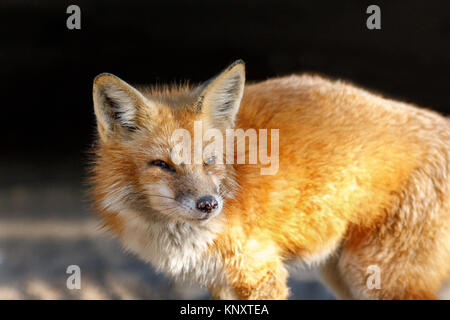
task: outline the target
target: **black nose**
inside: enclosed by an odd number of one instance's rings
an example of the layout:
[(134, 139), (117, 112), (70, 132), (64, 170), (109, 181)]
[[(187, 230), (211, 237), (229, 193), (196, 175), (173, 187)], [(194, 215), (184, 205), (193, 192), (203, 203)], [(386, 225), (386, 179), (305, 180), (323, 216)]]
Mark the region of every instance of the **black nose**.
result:
[(199, 210), (206, 213), (209, 213), (218, 207), (218, 203), (213, 196), (203, 196), (198, 199), (196, 205)]

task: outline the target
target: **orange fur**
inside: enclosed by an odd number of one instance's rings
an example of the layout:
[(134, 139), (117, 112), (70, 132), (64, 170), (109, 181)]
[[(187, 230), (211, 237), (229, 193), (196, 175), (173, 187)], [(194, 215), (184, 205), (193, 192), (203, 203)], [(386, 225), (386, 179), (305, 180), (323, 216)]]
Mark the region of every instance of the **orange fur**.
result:
[[(343, 82), (327, 80), (317, 76), (303, 75), (278, 78), (246, 86), (236, 119), (235, 128), (280, 129), (279, 169), (276, 175), (260, 175), (260, 164), (218, 165), (211, 170), (224, 182), (227, 194), (223, 210), (215, 220), (222, 224), (209, 244), (207, 256), (219, 256), (225, 280), (207, 284), (215, 298), (264, 299), (284, 299), (288, 297), (286, 262), (298, 258), (309, 264), (319, 264), (325, 278), (337, 295), (343, 298), (390, 299), (432, 299), (450, 273), (450, 126), (448, 120), (432, 112), (381, 97)], [(133, 190), (113, 191), (127, 203), (141, 208), (147, 200), (142, 197), (142, 190), (161, 179), (161, 172), (144, 167), (150, 159), (163, 158), (170, 162), (167, 139), (175, 128), (185, 128), (192, 133), (192, 122), (205, 116), (194, 112), (195, 95), (189, 95), (194, 89), (185, 87), (163, 92), (141, 90), (144, 96), (158, 105), (155, 110), (138, 113), (138, 125), (146, 129), (133, 134), (133, 139), (108, 138), (99, 140), (93, 182), (96, 208), (120, 237), (124, 231), (120, 208), (111, 208), (103, 204), (113, 185), (125, 184), (133, 186)], [(186, 189), (196, 194), (206, 193), (209, 181), (200, 167), (178, 168), (180, 175), (190, 176), (183, 184), (177, 177), (164, 178), (168, 187), (176, 193)], [(377, 265), (381, 271), (381, 289), (367, 289), (367, 267)], [(143, 218), (149, 224), (160, 216), (150, 215)], [(100, 136), (104, 129), (99, 125)]]

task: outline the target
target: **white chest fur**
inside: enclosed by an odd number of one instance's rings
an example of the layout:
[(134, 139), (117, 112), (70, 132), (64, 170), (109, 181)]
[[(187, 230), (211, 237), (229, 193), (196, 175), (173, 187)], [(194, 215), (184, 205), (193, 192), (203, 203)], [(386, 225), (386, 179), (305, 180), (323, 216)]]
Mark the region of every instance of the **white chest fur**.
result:
[(196, 282), (202, 285), (207, 286), (213, 283), (224, 283), (225, 279), (222, 262), (218, 255), (208, 251), (208, 245), (212, 243), (215, 237), (219, 227), (218, 222), (213, 221), (207, 226), (194, 226), (183, 222), (169, 221), (150, 222), (135, 212), (129, 210), (121, 212), (121, 216), (126, 219), (122, 235), (121, 240), (125, 248), (133, 252), (146, 261), (151, 263), (157, 270), (162, 272), (179, 280)]

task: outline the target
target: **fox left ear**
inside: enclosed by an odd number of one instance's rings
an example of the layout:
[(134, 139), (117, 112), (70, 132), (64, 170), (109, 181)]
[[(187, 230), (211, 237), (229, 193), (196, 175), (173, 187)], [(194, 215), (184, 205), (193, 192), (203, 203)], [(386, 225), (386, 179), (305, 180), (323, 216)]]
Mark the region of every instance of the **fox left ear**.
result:
[(236, 115), (239, 109), (240, 103), (243, 95), (245, 82), (245, 63), (241, 60), (237, 60), (218, 75), (205, 83), (199, 88), (200, 92), (196, 107), (198, 112), (200, 112), (206, 116), (211, 122), (214, 127), (223, 128), (233, 127)]
[(137, 90), (119, 78), (111, 74), (104, 73), (96, 77), (94, 81), (93, 91), (94, 109), (96, 115), (98, 131), (101, 139), (107, 141), (114, 137), (124, 137), (131, 132), (135, 130), (138, 125), (138, 111), (144, 109), (149, 105), (149, 101)]

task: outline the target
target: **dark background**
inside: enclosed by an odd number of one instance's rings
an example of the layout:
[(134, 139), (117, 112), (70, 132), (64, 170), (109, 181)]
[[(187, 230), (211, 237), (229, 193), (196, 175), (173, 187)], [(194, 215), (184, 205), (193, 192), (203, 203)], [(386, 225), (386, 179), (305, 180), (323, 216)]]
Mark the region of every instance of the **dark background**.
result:
[[(316, 72), (353, 81), (368, 88), (446, 113), (449, 109), (450, 61), (450, 1), (444, 1), (266, 1), (132, 1), (29, 1), (3, 0), (0, 5), (0, 102), (2, 111), (1, 132), (2, 152), (28, 159), (47, 156), (51, 159), (68, 154), (78, 155), (89, 148), (94, 128), (91, 94), (93, 77), (102, 72), (111, 72), (131, 83), (153, 83), (170, 82), (188, 79), (197, 82), (205, 80), (236, 59), (241, 58), (246, 61), (248, 80), (257, 80), (297, 72)], [(366, 7), (374, 2), (382, 8), (382, 29), (371, 31), (366, 28)], [(66, 25), (66, 9), (72, 3), (81, 7), (82, 30), (67, 30)]]
[[(342, 78), (389, 96), (430, 108), (445, 114), (450, 113), (450, 1), (325, 1), (321, 0), (197, 1), (80, 1), (42, 0), (36, 1), (0, 0), (0, 298), (152, 298), (181, 298), (206, 297), (203, 291), (194, 295), (192, 290), (174, 286), (138, 260), (123, 253), (118, 244), (109, 240), (98, 240), (88, 227), (92, 214), (84, 195), (86, 188), (84, 184), (87, 155), (95, 135), (95, 123), (91, 94), (93, 77), (102, 72), (110, 72), (131, 83), (150, 84), (189, 80), (196, 82), (204, 81), (238, 58), (245, 60), (248, 80), (253, 81), (299, 72), (316, 72), (335, 78)], [(292, 280), (293, 298), (331, 298), (330, 294), (312, 278), (305, 281)], [(86, 289), (75, 295), (65, 289), (65, 268), (70, 264), (80, 265), (87, 280)], [(382, 30), (367, 30), (366, 25), (366, 7), (374, 3), (381, 7)], [(66, 26), (66, 7), (75, 3), (81, 7), (81, 30), (68, 30)]]

